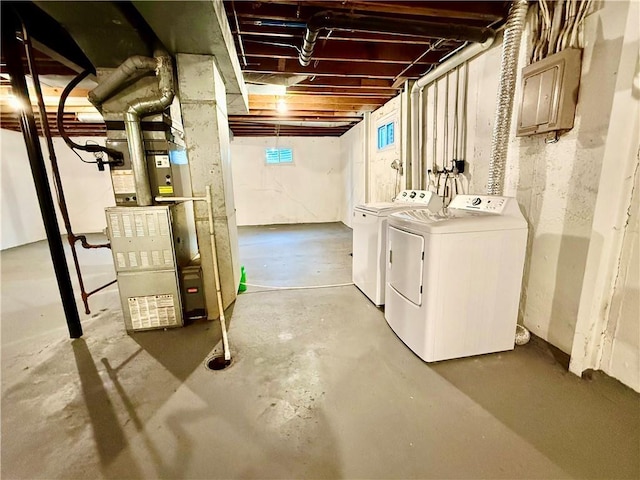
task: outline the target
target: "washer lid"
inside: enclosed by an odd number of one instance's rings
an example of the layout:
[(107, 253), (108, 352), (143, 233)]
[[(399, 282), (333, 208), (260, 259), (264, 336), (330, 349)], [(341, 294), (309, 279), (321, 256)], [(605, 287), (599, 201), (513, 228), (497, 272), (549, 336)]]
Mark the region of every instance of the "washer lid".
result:
[(390, 225), (407, 228), (407, 229), (436, 234), (489, 231), (521, 229), (527, 229), (527, 223), (518, 211), (518, 215), (502, 215), (493, 213), (447, 209), (437, 213), (433, 213), (427, 210), (408, 210), (394, 213), (390, 215), (388, 220)]

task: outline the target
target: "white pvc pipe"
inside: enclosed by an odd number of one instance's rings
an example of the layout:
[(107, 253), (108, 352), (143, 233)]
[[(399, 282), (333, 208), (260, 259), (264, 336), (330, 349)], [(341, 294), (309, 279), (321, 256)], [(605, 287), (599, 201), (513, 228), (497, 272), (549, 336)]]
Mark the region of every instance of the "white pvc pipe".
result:
[(475, 43), (461, 51), (461, 52), (445, 61), (433, 70), (416, 81), (411, 89), (410, 100), (411, 123), (410, 127), (411, 135), (411, 180), (412, 188), (419, 188), (421, 184), (421, 173), (422, 169), (420, 165), (419, 125), (420, 113), (420, 93), (423, 88), (465, 62), (491, 47), (495, 40), (495, 36), (491, 36), (485, 42), (479, 43)]
[(224, 310), (222, 299), (218, 260), (216, 247), (214, 226), (213, 221), (213, 207), (211, 193), (211, 186), (206, 185), (206, 197), (155, 197), (156, 202), (174, 202), (197, 201), (206, 201), (208, 209), (209, 232), (212, 251), (212, 259), (214, 274), (214, 279), (217, 301), (219, 309), (219, 318), (221, 327), (224, 356), (225, 362), (230, 362), (231, 360)]

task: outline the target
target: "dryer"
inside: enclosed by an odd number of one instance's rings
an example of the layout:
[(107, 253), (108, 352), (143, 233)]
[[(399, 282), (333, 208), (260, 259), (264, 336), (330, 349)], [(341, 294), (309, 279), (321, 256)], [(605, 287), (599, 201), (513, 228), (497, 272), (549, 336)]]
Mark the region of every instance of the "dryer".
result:
[(352, 274), (354, 283), (376, 306), (384, 305), (385, 281), (386, 218), (392, 213), (410, 208), (417, 209), (426, 209), (435, 212), (442, 208), (442, 201), (434, 192), (419, 190), (405, 190), (399, 193), (393, 202), (372, 203), (359, 205), (354, 208), (352, 225), (353, 231), (353, 263)]
[(385, 319), (400, 339), (423, 360), (429, 362), (489, 353), (513, 349), (527, 239), (527, 224), (514, 197), (457, 195), (447, 209), (435, 214), (427, 210), (412, 210), (393, 213), (388, 218), (388, 238), (386, 260)]

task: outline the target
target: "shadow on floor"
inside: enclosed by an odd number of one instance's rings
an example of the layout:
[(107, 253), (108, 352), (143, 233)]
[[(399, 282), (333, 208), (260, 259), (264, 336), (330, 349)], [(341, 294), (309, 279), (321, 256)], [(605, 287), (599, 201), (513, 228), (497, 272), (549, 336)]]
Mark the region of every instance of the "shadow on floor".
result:
[[(219, 321), (200, 320), (182, 328), (137, 332), (129, 333), (130, 337), (145, 351), (178, 379), (182, 381), (186, 380), (195, 369), (205, 364), (207, 359), (214, 353), (222, 353), (221, 343), (222, 335)], [(225, 314), (227, 330), (230, 330), (235, 303), (226, 308)]]
[[(640, 478), (640, 459), (637, 448), (640, 443), (640, 422), (639, 395), (603, 374), (595, 375), (593, 382), (583, 380), (567, 372), (564, 357), (542, 340), (534, 339), (530, 343), (511, 352), (454, 360), (431, 364), (431, 368), (480, 405), (513, 431), (529, 442), (568, 473), (579, 478)], [(603, 410), (603, 403), (611, 407)]]
[[(121, 478), (126, 475), (132, 478), (140, 478), (139, 469), (128, 448), (128, 442), (107, 391), (86, 343), (83, 339), (78, 339), (71, 342), (85, 404), (91, 424), (96, 448), (104, 475), (108, 478)], [(117, 461), (119, 468), (109, 468)]]

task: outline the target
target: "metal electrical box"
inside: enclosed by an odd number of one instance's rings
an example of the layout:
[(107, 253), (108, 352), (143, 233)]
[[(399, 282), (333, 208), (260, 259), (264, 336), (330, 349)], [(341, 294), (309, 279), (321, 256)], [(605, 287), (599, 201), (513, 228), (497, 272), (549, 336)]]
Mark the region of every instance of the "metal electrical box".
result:
[(558, 53), (523, 68), (522, 73), (523, 92), (520, 107), (517, 130), (517, 136), (524, 136), (561, 130), (569, 130), (573, 127), (579, 87), (581, 68), (581, 49), (566, 49)]
[(129, 331), (133, 331), (183, 326), (183, 322), (181, 297), (171, 221), (170, 206), (150, 206), (148, 207), (112, 207), (106, 209), (107, 230), (110, 241), (124, 316), (125, 327)]

